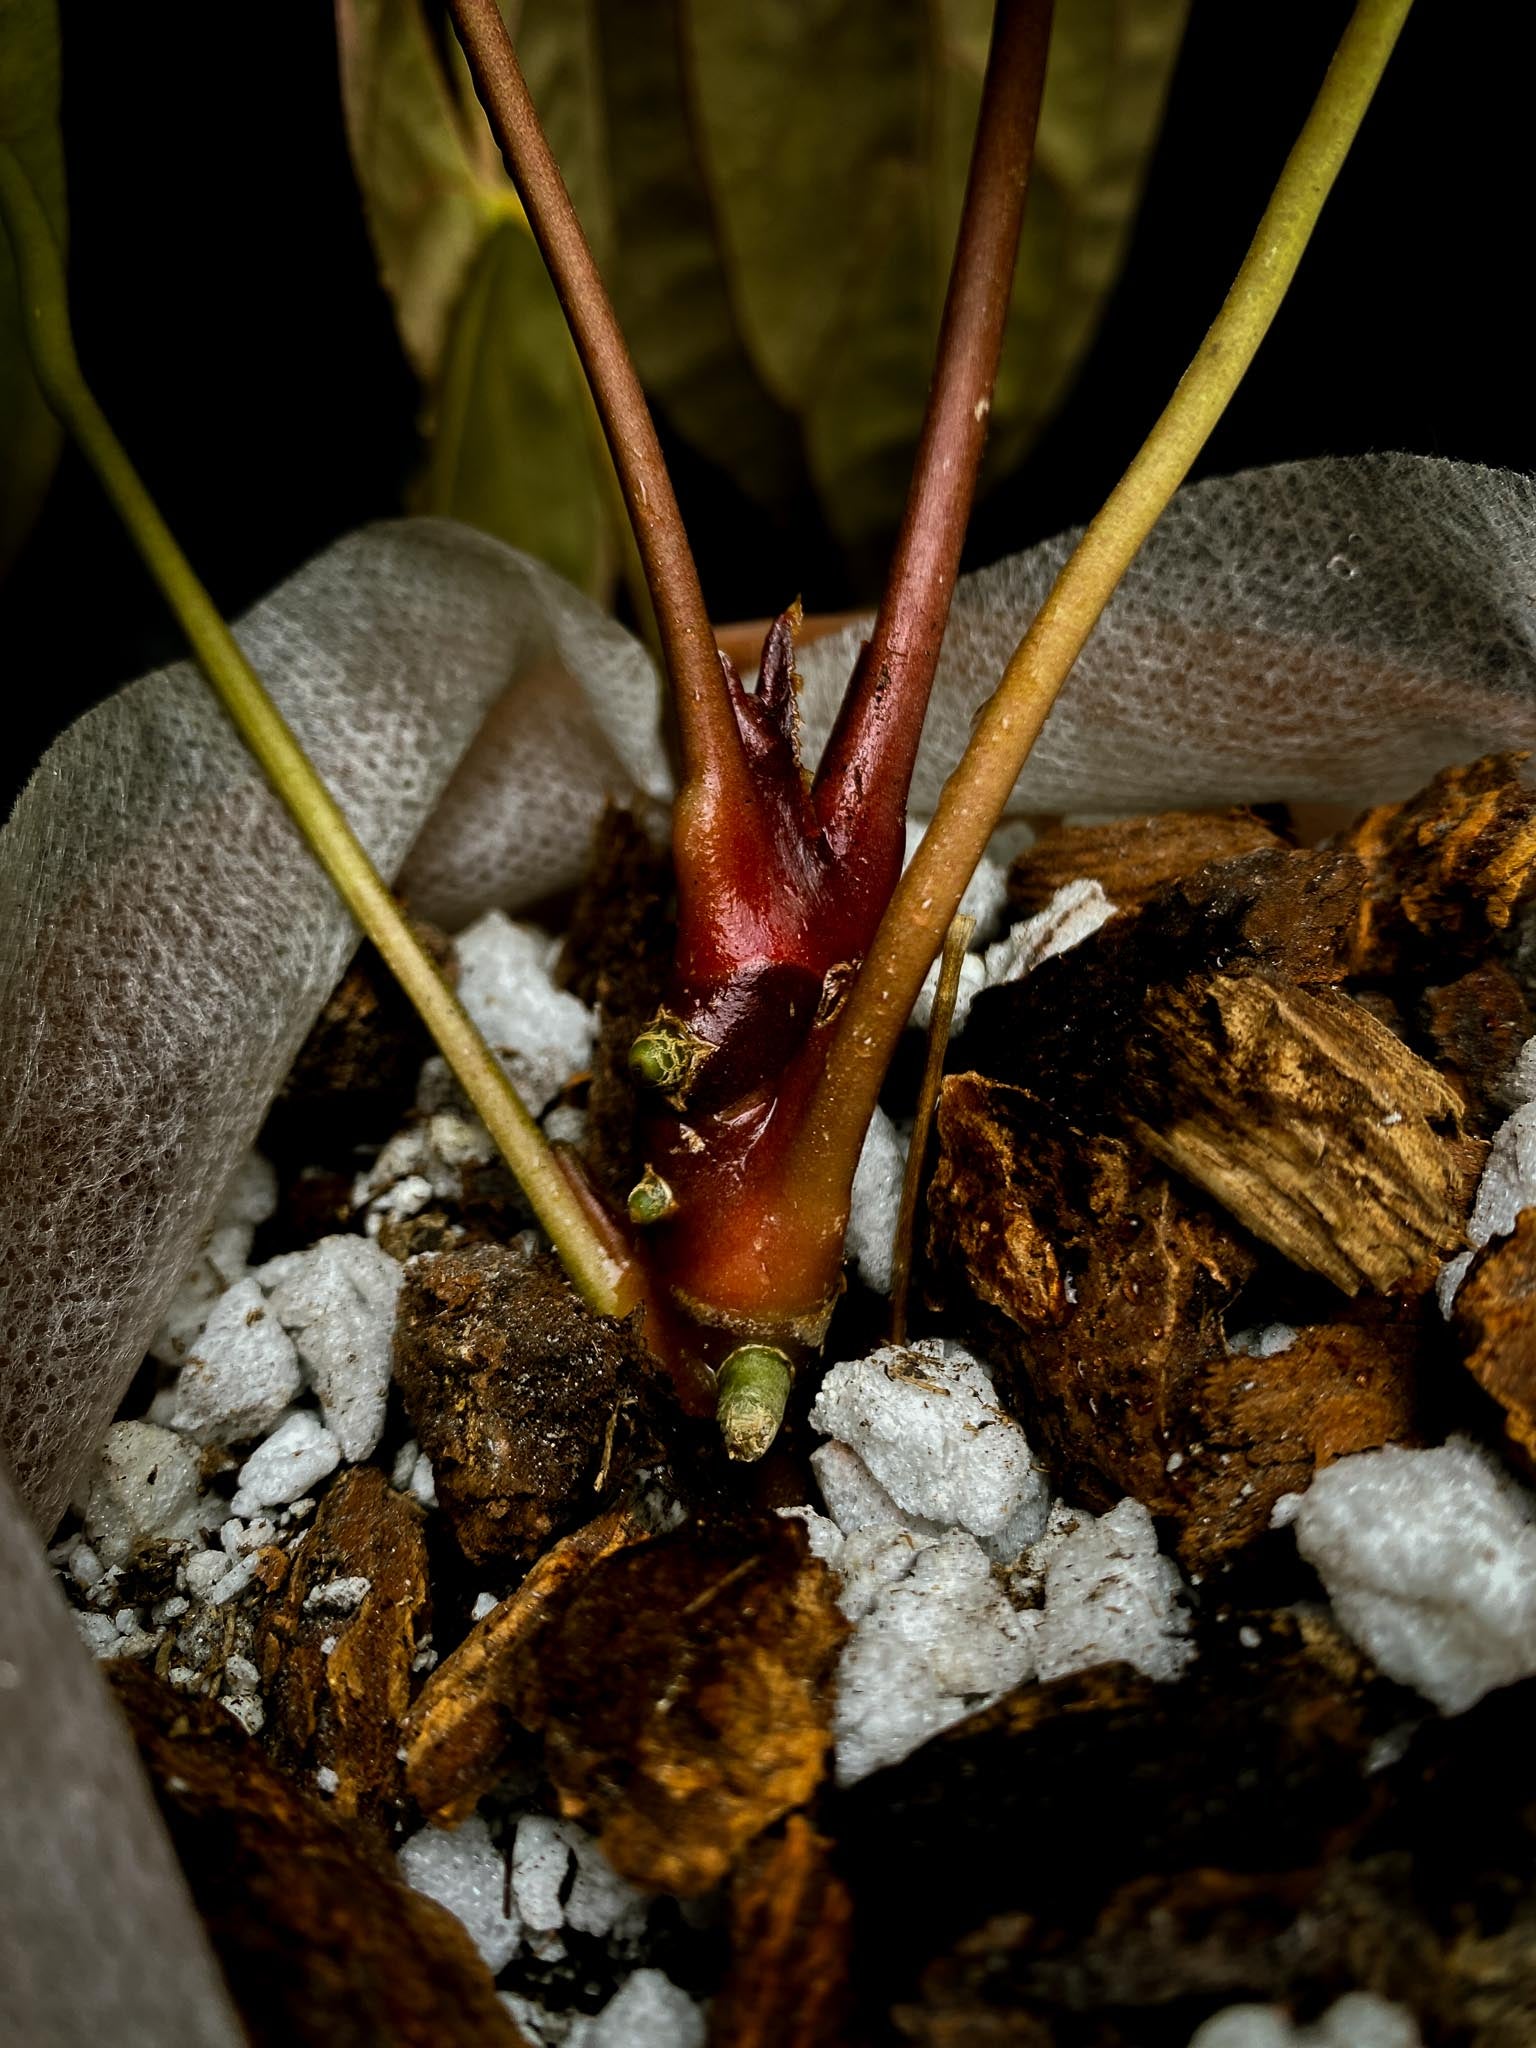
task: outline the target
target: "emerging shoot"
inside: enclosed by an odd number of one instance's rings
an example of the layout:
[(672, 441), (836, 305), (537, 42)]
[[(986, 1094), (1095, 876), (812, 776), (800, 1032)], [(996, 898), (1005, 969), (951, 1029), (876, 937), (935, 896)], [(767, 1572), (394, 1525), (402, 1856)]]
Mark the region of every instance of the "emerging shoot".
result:
[(779, 1431), (793, 1378), (788, 1355), (774, 1346), (754, 1344), (739, 1347), (728, 1355), (719, 1369), (717, 1419), (728, 1457), (737, 1462), (754, 1462), (764, 1457)]

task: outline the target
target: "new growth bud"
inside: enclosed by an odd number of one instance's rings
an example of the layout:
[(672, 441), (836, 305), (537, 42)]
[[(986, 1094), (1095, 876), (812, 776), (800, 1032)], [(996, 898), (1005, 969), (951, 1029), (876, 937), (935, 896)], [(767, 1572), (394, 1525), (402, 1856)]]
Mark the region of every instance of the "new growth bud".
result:
[(638, 1081), (662, 1094), (676, 1107), (682, 1109), (688, 1092), (706, 1060), (716, 1049), (672, 1012), (663, 1008), (631, 1044), (628, 1059), (630, 1071)]
[(631, 1221), (638, 1226), (644, 1227), (664, 1221), (676, 1211), (678, 1205), (671, 1186), (648, 1164), (641, 1177), (628, 1195), (628, 1213)]
[(791, 1366), (787, 1355), (775, 1347), (758, 1343), (738, 1347), (723, 1361), (717, 1377), (717, 1420), (729, 1458), (739, 1462), (755, 1462), (765, 1455), (779, 1432), (791, 1383)]

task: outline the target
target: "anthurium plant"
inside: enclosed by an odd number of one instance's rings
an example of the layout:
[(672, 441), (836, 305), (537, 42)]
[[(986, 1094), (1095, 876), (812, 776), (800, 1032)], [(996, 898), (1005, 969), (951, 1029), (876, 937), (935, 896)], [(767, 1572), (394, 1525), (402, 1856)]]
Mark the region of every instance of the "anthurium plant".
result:
[[(797, 1363), (821, 1341), (838, 1294), (852, 1180), (882, 1079), (919, 990), (1055, 696), (1119, 580), (1198, 454), (1268, 329), (1386, 64), (1410, 0), (1359, 0), (1231, 289), (1172, 398), (1064, 568), (982, 712), (915, 857), (902, 873), (907, 796), (997, 392), (1052, 38), (1050, 0), (997, 0), (927, 407), (883, 599), (820, 762), (802, 761), (797, 730), (794, 605), (770, 626), (752, 685), (719, 649), (638, 373), (496, 0), (449, 0), (453, 27), (515, 198), (516, 230), (537, 244), (566, 318), (628, 521), (635, 577), (652, 618), (675, 713), (680, 772), (672, 823), (679, 931), (667, 997), (630, 1052), (644, 1094), (644, 1174), (624, 1216), (609, 1213), (573, 1164), (554, 1154), (412, 931), (165, 527), (79, 373), (70, 337), (57, 230), (46, 181), (19, 138), (0, 148), (0, 203), (18, 266), (28, 349), (46, 403), (86, 452), (176, 612), (204, 671), (353, 913), (413, 998), (591, 1307), (607, 1315), (634, 1313), (692, 1409), (716, 1408), (732, 1456), (757, 1457), (771, 1442)], [(488, 190), (496, 174), (481, 141), (468, 147)], [(422, 329), (421, 350), (452, 358), (445, 335)], [(360, 13), (342, 6), (344, 70)]]

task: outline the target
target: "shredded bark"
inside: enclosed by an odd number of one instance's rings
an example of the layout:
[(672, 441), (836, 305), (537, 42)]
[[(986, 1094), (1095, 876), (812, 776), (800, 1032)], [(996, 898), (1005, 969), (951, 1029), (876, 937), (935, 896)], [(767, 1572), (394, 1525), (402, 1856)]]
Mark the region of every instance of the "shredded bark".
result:
[(1520, 1212), (1512, 1235), (1494, 1241), (1479, 1254), (1455, 1295), (1455, 1320), (1468, 1372), (1498, 1406), (1511, 1453), (1529, 1476), (1536, 1475), (1536, 1208)]
[(221, 1706), (174, 1693), (131, 1664), (117, 1663), (108, 1669), (212, 1944), (255, 2048), (526, 2048), (468, 1935), (452, 1914), (403, 1885), (387, 1859), (373, 1857), (285, 1772), (278, 1770)]
[[(431, 1620), (422, 1510), (392, 1488), (375, 1467), (349, 1469), (328, 1492), (294, 1556), (283, 1597), (266, 1610), (257, 1639), (257, 1658), (266, 1691), (268, 1741), (277, 1758), (298, 1776), (326, 1767), (336, 1774), (330, 1809), (340, 1818), (366, 1827), (382, 1847), (388, 1844), (404, 1803), (399, 1729), (410, 1701), (413, 1663)], [(353, 1604), (346, 1581), (366, 1580), (366, 1592)]]
[(690, 1524), (669, 1536), (609, 1554), (560, 1594), (525, 1668), (521, 1712), (545, 1741), (545, 1765), (565, 1812), (594, 1826), (614, 1867), (637, 1883), (685, 1896), (720, 1883), (752, 1838), (813, 1795), (830, 1761), (833, 1669), (847, 1628), (835, 1604), (832, 1573), (808, 1554), (803, 1527), (772, 1515)]
[(1096, 879), (1119, 910), (1137, 910), (1168, 883), (1194, 874), (1205, 865), (1263, 849), (1279, 849), (1285, 843), (1250, 810), (1237, 808), (1222, 811), (1166, 812), (1087, 826), (1057, 825), (1014, 859), (1008, 875), (1009, 904), (1016, 915), (1026, 916), (1042, 910), (1060, 888), (1075, 880)]

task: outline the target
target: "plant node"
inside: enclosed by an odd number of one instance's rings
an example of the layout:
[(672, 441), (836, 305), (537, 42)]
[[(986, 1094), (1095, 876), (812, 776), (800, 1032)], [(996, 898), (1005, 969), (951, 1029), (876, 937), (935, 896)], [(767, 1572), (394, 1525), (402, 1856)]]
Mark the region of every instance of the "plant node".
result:
[(775, 1346), (748, 1343), (731, 1352), (719, 1368), (717, 1420), (728, 1456), (736, 1462), (754, 1462), (762, 1458), (773, 1444), (782, 1420), (793, 1375), (788, 1356)]
[(663, 1007), (632, 1043), (628, 1057), (629, 1070), (638, 1081), (661, 1094), (680, 1111), (703, 1066), (717, 1048), (673, 1012)]
[(648, 1164), (640, 1179), (629, 1193), (627, 1205), (630, 1219), (636, 1226), (645, 1227), (667, 1220), (676, 1211), (678, 1204), (671, 1186)]

